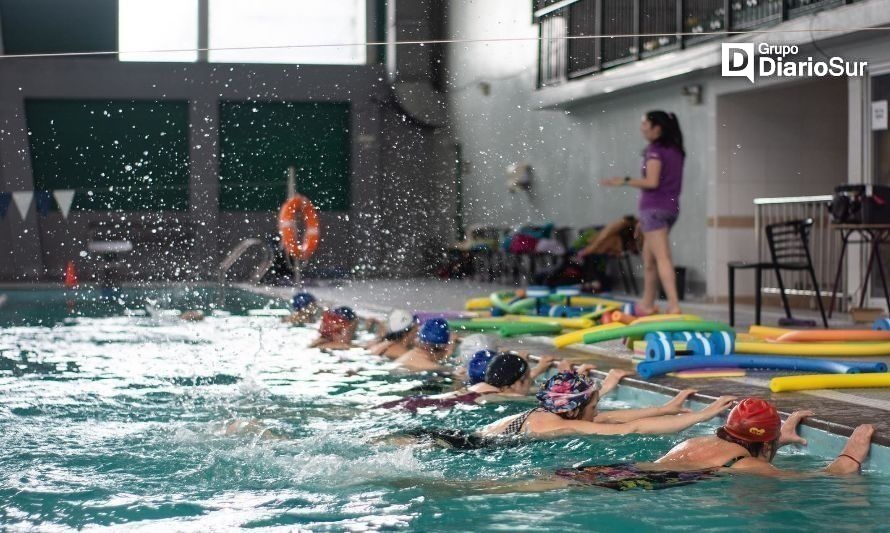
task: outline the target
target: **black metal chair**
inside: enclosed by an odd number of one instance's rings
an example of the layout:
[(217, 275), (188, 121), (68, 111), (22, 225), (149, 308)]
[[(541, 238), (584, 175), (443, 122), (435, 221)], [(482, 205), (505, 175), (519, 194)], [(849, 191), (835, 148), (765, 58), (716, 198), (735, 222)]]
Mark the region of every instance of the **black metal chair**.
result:
[(735, 270), (740, 269), (753, 269), (755, 273), (755, 324), (760, 324), (762, 300), (762, 270), (771, 270), (775, 271), (786, 316), (790, 321), (792, 317), (790, 306), (781, 274), (781, 270), (798, 271), (807, 271), (815, 291), (818, 305), (824, 326), (829, 327), (817, 278), (815, 272), (809, 247), (810, 230), (814, 223), (813, 219), (799, 220), (770, 224), (765, 229), (771, 258), (770, 262), (728, 262), (729, 292), (729, 324), (735, 326)]

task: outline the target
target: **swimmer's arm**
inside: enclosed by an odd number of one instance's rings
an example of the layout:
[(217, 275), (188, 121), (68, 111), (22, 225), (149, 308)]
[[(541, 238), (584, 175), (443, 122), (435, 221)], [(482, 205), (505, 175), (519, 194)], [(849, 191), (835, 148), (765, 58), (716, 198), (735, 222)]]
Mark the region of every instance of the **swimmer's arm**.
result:
[(681, 414), (690, 412), (690, 410), (683, 407), (684, 404), (689, 397), (697, 392), (695, 389), (683, 389), (676, 396), (661, 406), (649, 408), (620, 410), (604, 412), (599, 415), (595, 418), (595, 422), (610, 423), (622, 423), (634, 421), (639, 419), (657, 416)]
[(530, 382), (532, 381), (545, 372), (550, 368), (555, 360), (555, 358), (551, 356), (543, 355), (545, 356), (539, 356), (538, 364), (529, 371)]
[(647, 418), (665, 415), (661, 407), (649, 407), (651, 408), (629, 409), (625, 409), (602, 412), (595, 417), (594, 422), (608, 424), (621, 424), (631, 422), (643, 418)]
[[(572, 421), (598, 427), (591, 429), (593, 433), (604, 434), (665, 434), (679, 432), (701, 422), (709, 420), (717, 416), (729, 407), (736, 398), (732, 396), (722, 396), (707, 407), (699, 411), (687, 413), (644, 418), (625, 423), (605, 424), (594, 422)], [(605, 428), (607, 432), (602, 432)]]

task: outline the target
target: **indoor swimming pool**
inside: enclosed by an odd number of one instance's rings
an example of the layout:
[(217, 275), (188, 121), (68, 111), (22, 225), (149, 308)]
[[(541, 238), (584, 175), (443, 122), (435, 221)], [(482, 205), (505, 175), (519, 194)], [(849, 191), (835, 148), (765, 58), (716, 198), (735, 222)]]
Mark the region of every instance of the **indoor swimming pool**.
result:
[[(716, 423), (700, 425), (679, 435), (569, 438), (466, 451), (450, 450), (426, 443), (406, 444), (388, 437), (417, 426), (473, 429), (530, 406), (522, 401), (410, 413), (372, 409), (376, 404), (412, 393), (451, 389), (449, 378), (392, 373), (393, 365), (356, 349), (333, 354), (306, 348), (316, 331), (282, 324), (277, 314), (288, 302), (239, 291), (220, 292), (207, 288), (123, 289), (113, 293), (9, 290), (0, 313), (0, 448), (0, 522), (12, 529), (77, 529), (208, 530), (232, 528), (338, 530), (490, 530), (509, 529), (576, 531), (638, 529), (808, 530), (828, 525), (839, 530), (880, 530), (890, 509), (890, 481), (880, 467), (870, 468), (863, 477), (833, 478), (819, 476), (779, 481), (729, 476), (660, 491), (616, 491), (582, 486), (535, 494), (498, 490), (503, 484), (544, 476), (566, 466), (652, 460), (689, 435), (713, 433)], [(811, 450), (783, 448), (776, 465), (803, 470), (822, 468), (837, 451), (833, 437), (820, 438), (810, 429)], [(602, 403), (607, 408), (664, 401), (654, 393), (623, 387)], [(201, 309), (207, 317), (200, 321), (181, 321), (179, 311)], [(235, 420), (254, 421), (243, 431), (231, 431)]]

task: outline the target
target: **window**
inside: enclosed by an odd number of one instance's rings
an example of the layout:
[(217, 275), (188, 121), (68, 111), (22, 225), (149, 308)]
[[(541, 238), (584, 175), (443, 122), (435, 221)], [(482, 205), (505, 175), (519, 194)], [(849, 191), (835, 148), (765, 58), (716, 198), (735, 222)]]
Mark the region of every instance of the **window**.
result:
[[(366, 39), (366, 0), (325, 0), (305, 1), (283, 0), (254, 0), (250, 2), (238, 2), (231, 0), (209, 0), (209, 61), (214, 62), (261, 63), (362, 64), (366, 62), (366, 46), (330, 46), (285, 48), (291, 45), (364, 43)], [(264, 46), (274, 48), (245, 49)]]
[[(145, 61), (160, 62), (164, 61), (193, 62), (198, 59), (198, 0), (119, 0), (119, 18), (118, 41), (119, 58), (123, 61)], [(159, 52), (163, 50), (182, 50), (175, 52)]]

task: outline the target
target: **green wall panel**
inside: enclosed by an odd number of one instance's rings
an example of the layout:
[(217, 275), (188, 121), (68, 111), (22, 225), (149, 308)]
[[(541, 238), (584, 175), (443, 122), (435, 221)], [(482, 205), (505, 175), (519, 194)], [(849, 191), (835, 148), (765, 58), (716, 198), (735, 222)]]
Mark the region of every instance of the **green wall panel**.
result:
[(350, 165), (351, 143), (350, 134), (351, 112), (349, 103), (306, 102), (257, 103), (253, 102), (221, 102), (220, 107), (220, 209), (226, 211), (276, 211), (286, 197), (286, 172), (289, 165), (297, 168), (297, 190), (308, 197), (318, 209), (329, 211), (349, 210), (350, 204)]
[(91, 210), (162, 211), (187, 209), (189, 193), (188, 103), (184, 101), (72, 100), (29, 100), (25, 102), (35, 190), (76, 189), (73, 210)]
[[(118, 47), (118, 0), (0, 0), (0, 21), (2, 25), (3, 46), (5, 54), (21, 54), (116, 51)], [(117, 59), (117, 55), (109, 54), (108, 59)]]

